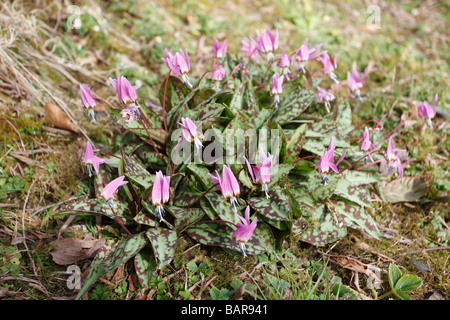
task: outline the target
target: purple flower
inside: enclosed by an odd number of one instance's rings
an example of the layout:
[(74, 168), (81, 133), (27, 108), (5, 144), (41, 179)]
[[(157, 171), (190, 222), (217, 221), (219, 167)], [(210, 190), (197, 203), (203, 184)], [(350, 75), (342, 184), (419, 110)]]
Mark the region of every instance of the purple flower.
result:
[(335, 96), (331, 93), (324, 89), (318, 86), (317, 87), (316, 98), (316, 102), (321, 103), (322, 103), (325, 105), (327, 112), (330, 112), (330, 106), (331, 108), (330, 101), (333, 101), (335, 98)]
[(407, 151), (404, 149), (398, 149), (394, 147), (392, 135), (389, 140), (388, 147), (385, 153), (384, 154), (385, 159), (389, 162), (393, 162), (396, 161), (397, 156), (400, 151)]
[(169, 201), (170, 191), (170, 182), (171, 176), (164, 176), (161, 171), (157, 171), (151, 194), (151, 200), (153, 205), (156, 206), (156, 211), (155, 216), (162, 221), (165, 211), (162, 205)]
[(282, 72), (283, 76), (285, 76), (287, 80), (289, 80), (289, 76), (287, 76), (291, 73), (289, 69), (291, 65), (292, 61), (292, 58), (287, 55), (285, 51), (282, 49), (281, 48), (282, 51), (280, 59), (277, 64), (278, 68), (282, 68)]
[(216, 186), (216, 188), (222, 192), (222, 196), (226, 199), (231, 199), (231, 206), (237, 213), (236, 203), (239, 207), (239, 204), (236, 198), (240, 193), (240, 188), (238, 182), (231, 169), (227, 166), (223, 164), (223, 168), (222, 172), (223, 176), (221, 179), (216, 169), (216, 176), (209, 173), (208, 174), (212, 181)]
[(237, 223), (236, 225), (237, 229), (232, 233), (232, 239), (238, 242), (242, 253), (244, 258), (247, 256), (246, 253), (245, 243), (249, 241), (255, 230), (257, 225), (257, 216), (250, 222), (250, 206), (247, 206), (245, 210), (245, 218), (239, 215), (236, 216), (240, 219), (242, 223)]
[(250, 174), (253, 181), (255, 183), (262, 185), (263, 190), (265, 193), (267, 198), (269, 198), (268, 192), (268, 188), (267, 184), (271, 181), (272, 175), (273, 160), (273, 156), (269, 152), (267, 158), (264, 153), (261, 147), (260, 152), (260, 163), (255, 166), (251, 166), (248, 160), (244, 157)]
[(128, 80), (123, 76), (118, 75), (118, 79), (115, 79), (109, 78), (110, 82), (116, 91), (118, 95), (119, 101), (124, 104), (127, 105), (127, 104), (136, 103), (137, 96), (136, 91), (140, 86), (138, 85), (132, 86)]
[(336, 71), (337, 65), (336, 55), (335, 53), (333, 58), (330, 58), (327, 51), (322, 51), (320, 55), (317, 60), (322, 63), (322, 64), (324, 68), (324, 73), (332, 79), (335, 83), (339, 83), (339, 79), (336, 74), (334, 74), (335, 69)]
[(121, 114), (122, 120), (120, 120), (124, 123), (129, 124), (135, 121), (136, 115), (139, 115), (137, 109), (140, 107), (135, 105), (131, 105), (127, 107), (120, 111), (120, 116)]
[(114, 196), (116, 195), (119, 187), (124, 185), (128, 183), (128, 181), (122, 181), (124, 180), (124, 176), (120, 176), (109, 183), (105, 186), (101, 192), (101, 196), (107, 201), (107, 205), (112, 208), (114, 206), (113, 201)]
[(217, 58), (218, 59), (220, 59), (226, 55), (227, 49), (227, 39), (222, 42), (222, 44), (220, 44), (220, 42), (214, 38), (213, 43), (213, 48), (212, 53), (213, 51), (213, 56)]
[(316, 165), (316, 171), (317, 171), (322, 174), (322, 181), (324, 185), (327, 185), (328, 178), (327, 178), (326, 174), (331, 172), (332, 171), (339, 173), (338, 169), (337, 168), (338, 164), (342, 161), (346, 153), (346, 149), (344, 152), (337, 162), (335, 164), (334, 161), (334, 153), (335, 147), (334, 143), (333, 138), (331, 138), (330, 143), (328, 149), (325, 149), (323, 155), (320, 159)]
[(388, 114), (386, 114), (382, 116), (372, 128), (370, 128), (370, 130), (377, 131), (381, 131), (383, 128), (383, 124), (381, 123), (387, 115)]
[(90, 87), (84, 84), (80, 84), (81, 101), (83, 108), (88, 109), (88, 113), (91, 118), (95, 121), (97, 121), (96, 115), (94, 109), (96, 105), (96, 101), (91, 92)]
[(251, 38), (251, 40), (250, 44), (243, 40), (241, 41), (242, 47), (242, 51), (246, 52), (247, 54), (247, 58), (250, 59), (258, 50), (258, 41), (253, 38)]
[(218, 65), (215, 66), (215, 71), (213, 73), (211, 78), (213, 82), (218, 82), (222, 81), (226, 74), (225, 69)]
[(195, 151), (196, 149), (195, 153), (197, 156), (199, 150), (203, 147), (202, 142), (203, 137), (203, 133), (199, 130), (198, 129), (196, 124), (190, 119), (186, 117), (185, 118), (181, 118), (181, 123), (178, 124), (182, 127), (182, 133), (184, 138), (189, 142), (190, 142), (194, 141)]
[(438, 97), (437, 93), (434, 98), (433, 105), (432, 107), (427, 101), (426, 101), (417, 105), (418, 109), (419, 115), (420, 118), (427, 119), (428, 127), (433, 128), (432, 124), (431, 119), (435, 117), (436, 113), (436, 106)]
[(284, 80), (284, 76), (280, 76), (276, 73), (275, 73), (272, 78), (272, 87), (270, 93), (271, 96), (274, 96), (274, 100), (275, 108), (277, 107), (280, 102), (280, 100), (279, 96), (282, 92), (282, 85)]
[(276, 30), (275, 35), (275, 36), (272, 34), (270, 30), (267, 29), (263, 32), (262, 36), (257, 30), (257, 43), (259, 51), (266, 54), (267, 55), (268, 63), (271, 64), (273, 60), (274, 57), (273, 53), (277, 50), (278, 46), (279, 36), (278, 29)]
[[(89, 166), (88, 167), (89, 176), (91, 177), (94, 174), (99, 172), (99, 165), (107, 162), (112, 160), (112, 158), (108, 159), (102, 159), (94, 155), (94, 152), (99, 151), (98, 149), (93, 149), (92, 146), (89, 141), (85, 144), (84, 148), (83, 163), (84, 163)], [(92, 167), (94, 169), (95, 173), (92, 171)]]
[(301, 70), (302, 73), (306, 73), (305, 63), (309, 61), (317, 58), (321, 53), (316, 53), (316, 52), (323, 44), (316, 45), (316, 46), (311, 49), (308, 48), (308, 39), (306, 39), (302, 46), (298, 49), (294, 57), (295, 60), (298, 64), (297, 70)]
[(359, 147), (360, 151), (368, 153), (370, 159), (373, 163), (374, 161), (370, 153), (368, 152), (375, 150), (375, 146), (370, 140), (369, 134), (369, 130), (366, 126), (363, 134), (363, 138), (359, 143)]
[(359, 99), (360, 97), (360, 90), (363, 86), (365, 81), (365, 77), (366, 69), (363, 73), (361, 77), (359, 75), (356, 69), (356, 64), (353, 64), (352, 69), (352, 71), (347, 73), (347, 79), (351, 97), (355, 97)]
[(186, 48), (185, 52), (181, 49), (173, 56), (172, 52), (165, 49), (165, 57), (162, 59), (165, 65), (177, 76), (181, 76), (185, 85), (191, 88), (193, 87), (191, 83), (187, 74), (190, 69), (190, 64), (188, 54)]

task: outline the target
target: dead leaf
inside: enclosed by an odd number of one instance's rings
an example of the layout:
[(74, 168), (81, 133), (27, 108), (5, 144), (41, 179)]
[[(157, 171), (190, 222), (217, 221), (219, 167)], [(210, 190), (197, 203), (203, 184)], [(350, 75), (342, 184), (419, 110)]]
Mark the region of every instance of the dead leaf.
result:
[(353, 258), (346, 256), (342, 256), (326, 255), (330, 260), (332, 262), (337, 264), (342, 267), (350, 270), (353, 271), (364, 274), (372, 278), (376, 280), (374, 281), (381, 281), (373, 271), (372, 271), (370, 266), (359, 261)]
[(52, 244), (56, 244), (55, 249), (51, 254), (54, 262), (60, 265), (68, 265), (73, 264), (79, 261), (90, 258), (95, 255), (98, 250), (105, 244), (105, 239), (87, 239), (65, 238), (60, 238), (60, 239), (53, 241)]
[(74, 132), (79, 132), (79, 128), (71, 121), (69, 117), (61, 108), (54, 104), (51, 103), (47, 103), (43, 106), (46, 111), (47, 119), (48, 123), (60, 128), (70, 130)]
[(45, 169), (45, 166), (44, 166), (39, 162), (20, 155), (15, 152), (10, 152), (9, 154), (18, 160), (28, 165), (32, 166), (36, 166), (40, 168)]
[(423, 178), (403, 177), (389, 182), (383, 181), (382, 186), (382, 191), (386, 201), (393, 203), (398, 202), (406, 202), (415, 201), (427, 193), (427, 184)]

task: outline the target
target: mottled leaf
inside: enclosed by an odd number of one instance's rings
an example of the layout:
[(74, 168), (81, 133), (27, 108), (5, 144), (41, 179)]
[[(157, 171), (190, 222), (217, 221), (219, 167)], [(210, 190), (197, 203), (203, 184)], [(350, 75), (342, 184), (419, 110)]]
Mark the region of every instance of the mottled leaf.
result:
[(256, 211), (260, 214), (268, 219), (273, 220), (277, 220), (281, 221), (286, 220), (290, 220), (292, 216), (290, 205), (288, 199), (281, 189), (280, 187), (276, 186), (268, 190), (270, 198), (268, 200), (265, 196), (261, 197), (253, 197), (247, 200), (248, 204)]
[(304, 90), (302, 89), (291, 93), (286, 97), (282, 97), (281, 101), (281, 105), (275, 111), (272, 117), (272, 121), (278, 122), (280, 124), (285, 124), (292, 120), (296, 118), (308, 108), (312, 103), (314, 99), (315, 95), (312, 91)]
[(304, 144), (305, 144), (306, 140), (305, 136), (306, 136), (307, 125), (303, 124), (296, 129), (287, 139), (286, 150), (286, 154), (285, 161), (288, 162), (293, 162), (297, 159), (299, 155), (302, 150)]
[(181, 231), (183, 230), (192, 224), (198, 222), (204, 216), (205, 212), (200, 208), (184, 208), (172, 206), (167, 209), (171, 214), (175, 216), (175, 226), (177, 230)]
[(154, 251), (156, 258), (160, 261), (159, 268), (161, 269), (172, 261), (173, 257), (176, 247), (177, 235), (176, 231), (159, 227), (155, 227), (147, 230), (146, 234), (150, 241)]
[(134, 263), (136, 274), (140, 284), (145, 288), (150, 288), (150, 281), (153, 275), (153, 273), (156, 268), (157, 262), (155, 258), (154, 254), (142, 250), (134, 257)]

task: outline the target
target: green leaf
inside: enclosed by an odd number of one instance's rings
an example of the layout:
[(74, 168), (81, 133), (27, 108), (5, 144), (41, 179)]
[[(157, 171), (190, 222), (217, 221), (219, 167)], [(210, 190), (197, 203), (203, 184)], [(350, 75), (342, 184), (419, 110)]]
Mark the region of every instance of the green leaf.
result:
[(127, 239), (115, 244), (107, 244), (98, 251), (96, 256), (92, 262), (88, 275), (81, 289), (78, 293), (76, 299), (80, 299), (82, 296), (96, 280), (104, 274), (112, 272), (115, 269), (122, 263), (126, 263), (131, 258), (139, 252), (147, 243), (143, 233), (136, 235), (132, 238)]
[(288, 162), (294, 162), (298, 157), (306, 141), (306, 136), (307, 124), (303, 124), (300, 126), (287, 138), (286, 153), (285, 161)]
[(272, 121), (277, 122), (280, 124), (285, 124), (292, 120), (296, 118), (302, 113), (311, 105), (314, 100), (315, 95), (313, 91), (300, 89), (291, 93), (287, 97), (282, 97), (281, 101), (281, 105), (275, 110), (272, 117)]
[(149, 173), (141, 162), (137, 157), (131, 157), (124, 154), (123, 158), (124, 169), (124, 173), (127, 178), (133, 181), (138, 184), (145, 189), (148, 189), (152, 187), (155, 179), (155, 175)]
[(177, 235), (176, 231), (159, 227), (155, 227), (147, 230), (146, 234), (150, 241), (154, 251), (155, 255), (160, 262), (159, 267), (161, 269), (172, 261), (173, 257), (176, 247)]
[(413, 291), (418, 288), (422, 285), (422, 281), (419, 277), (412, 275), (404, 275), (397, 281), (395, 285), (395, 290), (398, 292), (403, 292), (401, 293)]
[(150, 281), (153, 275), (153, 273), (156, 268), (157, 263), (155, 257), (152, 253), (142, 250), (135, 256), (134, 263), (135, 269), (139, 282), (143, 287), (148, 288), (150, 287)]
[(328, 179), (330, 179), (329, 183), (326, 185), (322, 185), (318, 187), (314, 190), (311, 193), (312, 198), (317, 202), (323, 202), (332, 196), (335, 191), (338, 184), (339, 178), (337, 175), (333, 175)]
[(400, 269), (395, 265), (391, 263), (389, 267), (388, 276), (389, 283), (392, 290), (395, 290), (396, 285), (402, 276)]
[(205, 167), (201, 165), (192, 164), (188, 164), (187, 167), (188, 171), (189, 171), (194, 175), (196, 180), (201, 183), (203, 187), (205, 191), (213, 185), (211, 178), (208, 176), (209, 170)]
[(337, 283), (332, 286), (332, 291), (334, 295), (338, 298), (345, 298), (347, 295), (349, 298), (349, 300), (357, 300), (357, 298), (354, 292), (346, 286), (341, 284), (342, 283)]
[(235, 212), (231, 207), (231, 202), (224, 199), (223, 196), (216, 193), (207, 193), (204, 197), (209, 203), (213, 211), (217, 214), (220, 219), (234, 223), (236, 223), (240, 221)]
[(290, 220), (292, 215), (290, 205), (288, 199), (279, 186), (275, 186), (269, 190), (270, 199), (267, 199), (265, 196), (261, 197), (253, 197), (247, 200), (248, 204), (255, 210), (260, 214), (268, 219), (273, 220), (281, 221)]
[(205, 212), (200, 208), (184, 208), (171, 206), (167, 208), (170, 213), (175, 216), (175, 225), (176, 229), (180, 232), (198, 221), (204, 216)]
[[(186, 232), (190, 237), (204, 245), (216, 246), (225, 248), (240, 252), (239, 244), (231, 238), (231, 237), (235, 229), (236, 228), (226, 223), (206, 222), (202, 223), (199, 223), (187, 229)], [(272, 251), (274, 247), (273, 240), (273, 235), (269, 227), (262, 222), (258, 221), (258, 223), (254, 233), (250, 239), (246, 244), (247, 253), (250, 255), (255, 255)]]
[[(381, 238), (381, 236), (378, 228), (375, 222), (371, 216), (365, 212), (364, 207), (357, 206), (344, 201), (338, 201), (333, 200), (326, 202), (330, 210), (335, 209), (341, 218), (341, 219), (346, 226), (352, 228), (359, 230), (370, 235), (379, 241)], [(332, 206), (332, 208), (329, 207)]]

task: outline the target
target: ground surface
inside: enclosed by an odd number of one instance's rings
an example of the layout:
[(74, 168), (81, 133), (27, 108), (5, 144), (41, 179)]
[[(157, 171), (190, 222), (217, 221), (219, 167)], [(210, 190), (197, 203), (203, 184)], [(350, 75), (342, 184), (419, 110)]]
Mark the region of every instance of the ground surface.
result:
[[(210, 61), (212, 38), (229, 40), (228, 52), (240, 54), (240, 41), (259, 30), (279, 28), (282, 45), (292, 50), (297, 49), (307, 36), (314, 43), (325, 42), (328, 48), (338, 53), (338, 75), (344, 77), (354, 61), (360, 69), (369, 67), (363, 100), (353, 105), (355, 124), (387, 114), (386, 128), (391, 129), (414, 112), (418, 101), (432, 101), (435, 93), (439, 95), (438, 114), (432, 131), (415, 117), (401, 128), (400, 141), (417, 160), (407, 168), (405, 175), (423, 177), (427, 185), (427, 194), (414, 202), (385, 203), (374, 195), (374, 208), (371, 213), (383, 235), (382, 241), (367, 238), (356, 232), (323, 249), (292, 241), (281, 253), (239, 260), (231, 259), (224, 250), (203, 248), (187, 240), (181, 246), (179, 258), (155, 277), (150, 289), (140, 290), (128, 268), (119, 268), (114, 274), (102, 277), (90, 292), (89, 299), (182, 299), (186, 298), (275, 299), (330, 299), (328, 282), (336, 277), (362, 297), (374, 298), (389, 291), (386, 271), (390, 262), (395, 262), (403, 273), (418, 275), (424, 284), (410, 295), (415, 299), (450, 299), (449, 256), (450, 234), (449, 195), (449, 65), (449, 6), (437, 1), (374, 2), (346, 1), (219, 1), (174, 1), (169, 4), (146, 1), (78, 1), (74, 2), (36, 0), (7, 2), (0, 4), (0, 127), (3, 134), (0, 143), (0, 299), (71, 299), (75, 295), (67, 286), (66, 264), (56, 262), (51, 253), (60, 238), (84, 239), (88, 250), (100, 232), (93, 217), (81, 217), (72, 221), (54, 214), (61, 203), (85, 196), (86, 175), (79, 160), (86, 135), (107, 149), (123, 139), (106, 116), (97, 125), (90, 122), (79, 103), (79, 83), (90, 83), (99, 96), (107, 97), (114, 94), (106, 82), (118, 70), (133, 82), (139, 80), (142, 85), (139, 94), (156, 104), (155, 93), (168, 70), (160, 63), (164, 48), (188, 48), (193, 76), (198, 78)], [(369, 265), (381, 268), (382, 286), (372, 291), (367, 288), (367, 275), (357, 269)], [(89, 265), (89, 259), (75, 255), (76, 263), (84, 272)], [(379, 28), (374, 28), (373, 12), (380, 10)], [(78, 15), (81, 19), (81, 29), (69, 28)], [(327, 254), (344, 257), (348, 260), (329, 260)], [(65, 120), (55, 109), (71, 117)]]

